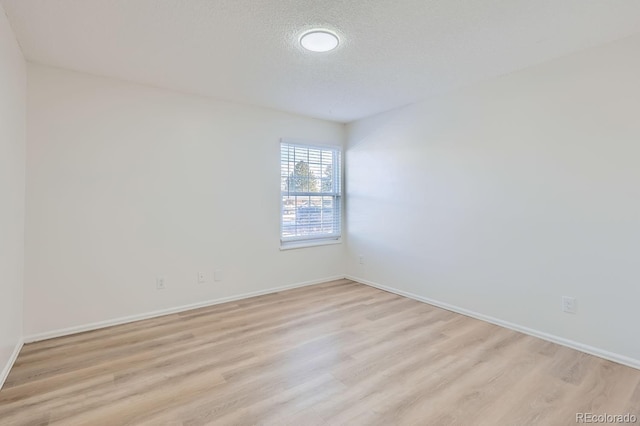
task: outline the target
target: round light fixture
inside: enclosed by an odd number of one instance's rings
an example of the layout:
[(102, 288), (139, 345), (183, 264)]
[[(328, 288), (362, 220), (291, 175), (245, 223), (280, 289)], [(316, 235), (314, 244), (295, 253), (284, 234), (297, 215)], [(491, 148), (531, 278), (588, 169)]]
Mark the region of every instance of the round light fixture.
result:
[(339, 40), (337, 36), (331, 32), (326, 30), (312, 30), (303, 34), (300, 39), (300, 45), (307, 50), (314, 52), (326, 52), (334, 49), (339, 45)]

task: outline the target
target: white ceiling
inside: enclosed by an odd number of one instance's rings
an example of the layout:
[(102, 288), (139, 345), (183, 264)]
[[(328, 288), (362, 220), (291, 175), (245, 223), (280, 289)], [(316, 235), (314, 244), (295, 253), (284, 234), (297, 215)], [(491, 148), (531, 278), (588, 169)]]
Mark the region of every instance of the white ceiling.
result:
[[(342, 122), (346, 122), (416, 101), (451, 89), (640, 32), (640, 0), (202, 0), (1, 0), (27, 59), (40, 63), (235, 101), (269, 107)], [(299, 33), (316, 26), (335, 30), (343, 41), (334, 52), (320, 54), (302, 51), (298, 43)]]

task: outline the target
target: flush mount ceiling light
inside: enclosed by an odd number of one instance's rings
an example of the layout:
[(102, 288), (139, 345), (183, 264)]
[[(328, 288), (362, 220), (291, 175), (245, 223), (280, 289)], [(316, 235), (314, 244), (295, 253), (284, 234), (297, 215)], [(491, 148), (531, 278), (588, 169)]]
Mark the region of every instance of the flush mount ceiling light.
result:
[(300, 45), (307, 50), (314, 52), (327, 52), (333, 50), (338, 46), (339, 42), (338, 36), (328, 30), (320, 29), (316, 29), (307, 32), (302, 35), (300, 39)]

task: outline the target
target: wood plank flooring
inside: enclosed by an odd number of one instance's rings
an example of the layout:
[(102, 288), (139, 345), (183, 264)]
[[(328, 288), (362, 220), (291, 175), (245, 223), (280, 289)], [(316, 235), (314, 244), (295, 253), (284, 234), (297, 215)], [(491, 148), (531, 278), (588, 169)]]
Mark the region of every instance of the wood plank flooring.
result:
[(0, 425), (296, 425), (574, 425), (578, 412), (640, 415), (640, 371), (509, 330), (346, 280), (341, 280), (25, 345), (0, 394)]

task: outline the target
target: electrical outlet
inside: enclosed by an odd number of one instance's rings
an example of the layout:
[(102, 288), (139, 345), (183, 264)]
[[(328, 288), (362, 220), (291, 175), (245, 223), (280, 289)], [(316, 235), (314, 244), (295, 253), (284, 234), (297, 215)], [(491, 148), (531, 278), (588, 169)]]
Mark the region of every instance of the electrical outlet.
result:
[(364, 255), (358, 255), (358, 263), (362, 265), (366, 264), (365, 263), (365, 259)]
[(204, 272), (198, 272), (197, 276), (198, 282), (199, 283), (201, 284), (206, 283), (206, 276)]
[(573, 314), (575, 314), (577, 310), (577, 302), (576, 298), (567, 296), (563, 296), (562, 299), (562, 308), (563, 312)]
[(156, 282), (156, 289), (158, 290), (162, 290), (166, 289), (166, 281), (164, 277), (157, 277)]
[(222, 269), (215, 269), (214, 272), (214, 281), (218, 282), (223, 280), (223, 273)]

